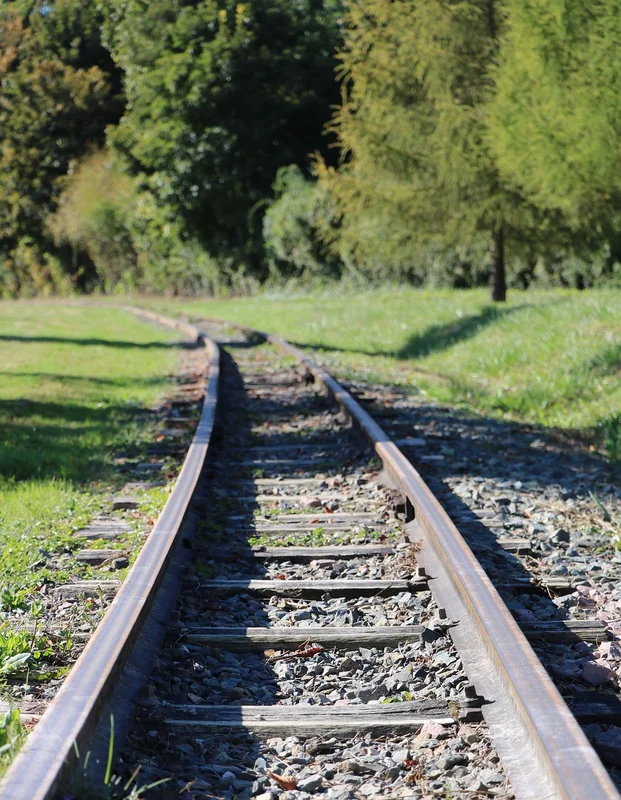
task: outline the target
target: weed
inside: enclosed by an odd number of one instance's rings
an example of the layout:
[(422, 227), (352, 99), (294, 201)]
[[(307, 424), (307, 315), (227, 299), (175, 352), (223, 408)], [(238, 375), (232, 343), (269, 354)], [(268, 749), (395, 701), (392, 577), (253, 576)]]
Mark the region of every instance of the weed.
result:
[(11, 708), (5, 713), (0, 715), (0, 776), (3, 775), (25, 740), (26, 734), (22, 726), (19, 709), (15, 708)]
[[(110, 731), (107, 756), (102, 784), (98, 786), (94, 785), (93, 779), (89, 775), (90, 752), (86, 754), (83, 763), (82, 774), (75, 775), (68, 792), (63, 795), (66, 800), (138, 800), (148, 791), (168, 781), (169, 777), (140, 787), (136, 781), (140, 769), (139, 765), (126, 781), (119, 776), (115, 775), (113, 771), (113, 763), (115, 739), (114, 726), (114, 718), (111, 714), (110, 721)], [(80, 758), (79, 750), (75, 744), (76, 756)]]
[(459, 716), (461, 712), (461, 708), (459, 702), (454, 700), (448, 700), (448, 708), (450, 716), (454, 718), (452, 719), (458, 720)]
[(36, 627), (32, 633), (24, 629), (12, 630), (7, 621), (0, 626), (0, 675), (5, 677), (10, 675), (21, 674), (32, 670), (31, 675), (34, 679), (40, 679), (42, 674), (39, 669), (40, 665), (47, 663), (57, 663), (62, 657), (71, 652), (73, 645), (71, 637), (67, 634), (53, 639), (45, 634), (37, 634)]
[(28, 592), (24, 589), (14, 589), (10, 587), (3, 587), (0, 591), (0, 611), (9, 612), (19, 610), (26, 610), (28, 606), (27, 598)]
[(415, 699), (413, 694), (409, 691), (405, 690), (400, 693), (401, 694), (390, 696), (385, 698), (380, 702), (383, 704), (391, 704), (405, 702), (410, 702)]
[(612, 462), (621, 461), (621, 411), (598, 420), (597, 427), (598, 439), (605, 454), (608, 460)]
[(595, 504), (603, 514), (604, 519), (608, 522), (612, 521), (612, 518), (609, 512), (598, 497), (591, 491), (589, 491), (589, 495)]

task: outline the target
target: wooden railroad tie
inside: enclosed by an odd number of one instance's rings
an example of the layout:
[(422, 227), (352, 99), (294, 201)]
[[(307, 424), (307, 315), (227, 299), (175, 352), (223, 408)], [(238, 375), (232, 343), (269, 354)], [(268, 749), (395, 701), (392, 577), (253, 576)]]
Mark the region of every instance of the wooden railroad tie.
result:
[(197, 582), (197, 589), (203, 593), (207, 592), (225, 594), (251, 593), (266, 596), (274, 595), (315, 597), (327, 594), (335, 596), (352, 597), (381, 595), (386, 596), (403, 592), (419, 592), (429, 589), (426, 579), (408, 580), (384, 580), (362, 579), (328, 580), (238, 580), (215, 579)]
[(300, 736), (318, 734), (340, 736), (349, 736), (366, 732), (383, 733), (400, 730), (416, 731), (427, 722), (434, 722), (446, 726), (454, 725), (456, 720), (448, 706), (440, 701), (427, 700), (378, 705), (310, 706), (305, 705), (279, 706), (191, 705), (170, 705), (165, 710), (165, 724), (171, 727), (189, 730), (195, 733), (226, 729), (243, 729), (267, 735), (280, 736)]

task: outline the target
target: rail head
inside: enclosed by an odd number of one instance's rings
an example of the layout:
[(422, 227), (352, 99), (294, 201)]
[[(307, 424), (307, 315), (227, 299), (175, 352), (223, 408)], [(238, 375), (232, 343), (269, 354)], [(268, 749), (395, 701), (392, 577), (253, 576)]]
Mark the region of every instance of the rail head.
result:
[(140, 309), (126, 308), (144, 318), (177, 329), (205, 346), (207, 379), (204, 402), (199, 420), (180, 473), (165, 505), (127, 577), (90, 640), (40, 721), (0, 782), (0, 800), (51, 800), (76, 759), (76, 749), (84, 755), (101, 718), (115, 682), (128, 660), (133, 644), (138, 637), (154, 601), (179, 537), (207, 452), (214, 424), (219, 382), (219, 351), (217, 346), (194, 326)]

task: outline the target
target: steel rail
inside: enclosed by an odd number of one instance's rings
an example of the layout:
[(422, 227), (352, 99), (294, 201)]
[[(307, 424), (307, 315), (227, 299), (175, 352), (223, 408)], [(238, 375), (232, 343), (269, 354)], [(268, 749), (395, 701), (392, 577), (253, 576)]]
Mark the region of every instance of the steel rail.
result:
[(393, 483), (409, 504), (411, 521), (407, 527), (411, 539), (420, 543), (416, 561), (429, 573), (431, 591), (452, 622), (450, 631), (467, 673), (482, 701), (482, 712), (518, 800), (605, 800), (621, 798), (605, 768), (500, 596), (457, 528), (414, 466), (376, 422), (344, 388), (304, 352), (277, 336), (223, 320), (209, 319), (213, 323), (229, 325), (262, 337), (299, 361), (334, 399), (370, 442)]
[(106, 701), (110, 696), (149, 614), (178, 540), (207, 452), (214, 423), (219, 379), (219, 350), (212, 341), (204, 337), (194, 326), (137, 309), (125, 308), (151, 321), (173, 327), (202, 343), (206, 350), (207, 382), (204, 403), (195, 433), (175, 485), (156, 523), (123, 584), (93, 635), (60, 689), (0, 783), (0, 799), (5, 800), (50, 800), (76, 760), (75, 745), (84, 755), (106, 709)]

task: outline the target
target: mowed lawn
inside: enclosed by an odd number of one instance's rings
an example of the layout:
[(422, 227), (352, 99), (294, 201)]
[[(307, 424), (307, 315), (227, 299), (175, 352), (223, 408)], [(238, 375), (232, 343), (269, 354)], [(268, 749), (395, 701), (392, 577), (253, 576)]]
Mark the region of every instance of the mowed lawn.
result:
[(415, 290), (398, 288), (359, 293), (335, 292), (296, 296), (263, 296), (245, 299), (157, 302), (149, 304), (193, 315), (208, 315), (242, 323), (282, 335), (304, 347), (318, 351), (323, 362), (331, 366), (337, 375), (393, 382), (424, 393), (433, 398), (485, 413), (552, 427), (594, 431), (599, 421), (615, 416), (621, 408), (621, 291), (510, 291), (507, 304), (490, 304), (486, 291)]
[(0, 303), (0, 552), (0, 612), (15, 592), (26, 592), (40, 577), (30, 566), (41, 558), (41, 552), (55, 552), (75, 529), (98, 513), (106, 493), (122, 483), (122, 477), (112, 469), (115, 454), (148, 436), (148, 417), (141, 412), (165, 392), (179, 359), (179, 350), (171, 345), (179, 335), (147, 325), (121, 310), (54, 303), (20, 301)]

